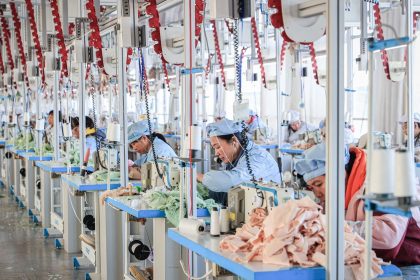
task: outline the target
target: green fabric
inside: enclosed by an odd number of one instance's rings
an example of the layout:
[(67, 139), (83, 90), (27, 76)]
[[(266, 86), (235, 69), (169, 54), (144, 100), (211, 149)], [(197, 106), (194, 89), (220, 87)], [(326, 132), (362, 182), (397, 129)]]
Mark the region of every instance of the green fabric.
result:
[[(161, 210), (165, 211), (165, 215), (169, 222), (175, 226), (179, 226), (179, 204), (180, 206), (179, 197), (179, 191), (175, 190), (166, 192), (153, 190), (148, 192), (145, 196), (146, 201), (149, 206), (153, 209)], [(202, 187), (203, 186), (197, 187), (197, 208), (207, 208), (210, 212), (213, 207), (218, 207), (218, 204), (212, 199), (204, 199), (200, 193), (203, 192)], [(186, 213), (186, 205), (184, 202), (184, 213)]]
[[(42, 147), (42, 153), (44, 156), (48, 155), (52, 155), (54, 151), (53, 147), (49, 144), (43, 144)], [(37, 147), (36, 149), (35, 147), (35, 153), (36, 155), (40, 155), (41, 153), (41, 149)]]
[[(17, 151), (18, 150), (30, 150), (35, 148), (35, 143), (33, 135), (30, 133), (24, 133), (26, 134), (21, 133), (20, 134), (15, 137), (17, 138), (14, 138), (10, 139), (9, 143), (14, 144)], [(27, 142), (28, 140), (28, 146), (26, 146)]]
[[(99, 170), (89, 175), (89, 178), (93, 178), (91, 179), (94, 180), (98, 182), (105, 182), (107, 181), (108, 171), (104, 170)], [(109, 172), (110, 177), (110, 181), (119, 181), (120, 179), (120, 172), (110, 171), (112, 172)]]
[[(70, 147), (68, 153), (70, 164), (72, 166), (79, 166), (80, 164), (80, 146), (79, 141), (73, 141), (75, 142), (70, 142)], [(93, 166), (94, 165), (93, 158), (92, 156), (91, 156), (88, 163), (89, 166)], [(67, 154), (66, 154), (63, 156), (67, 158)], [(67, 160), (66, 163), (67, 165)]]

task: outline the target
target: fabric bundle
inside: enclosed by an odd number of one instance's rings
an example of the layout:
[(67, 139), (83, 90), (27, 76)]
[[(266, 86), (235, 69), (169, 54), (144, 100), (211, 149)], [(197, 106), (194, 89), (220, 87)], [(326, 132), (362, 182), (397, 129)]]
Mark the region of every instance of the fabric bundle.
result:
[[(250, 218), (250, 222), (238, 229), (235, 235), (224, 238), (220, 243), (221, 252), (234, 253), (234, 260), (244, 263), (254, 261), (277, 265), (281, 267), (289, 267), (293, 266), (308, 267), (319, 265), (325, 266), (326, 260), (325, 252), (326, 218), (321, 212), (321, 207), (312, 201), (308, 196), (300, 200), (290, 200), (285, 204), (275, 208), (265, 218), (265, 211), (261, 209), (254, 210)], [(345, 229), (345, 264), (351, 267), (356, 279), (363, 279), (364, 255), (364, 240), (346, 224)], [(372, 252), (372, 278), (383, 273), (380, 266), (383, 262)]]

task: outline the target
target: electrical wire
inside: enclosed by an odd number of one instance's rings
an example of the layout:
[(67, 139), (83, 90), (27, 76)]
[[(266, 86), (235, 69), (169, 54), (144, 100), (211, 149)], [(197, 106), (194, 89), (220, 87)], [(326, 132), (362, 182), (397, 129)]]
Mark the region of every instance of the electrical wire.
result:
[(146, 69), (144, 61), (144, 57), (141, 49), (140, 48), (138, 49), (139, 53), (139, 57), (138, 62), (139, 68), (140, 80), (142, 81), (141, 86), (142, 87), (143, 87), (142, 91), (144, 91), (145, 104), (146, 110), (147, 119), (147, 123), (150, 135), (149, 141), (151, 142), (151, 146), (155, 167), (159, 177), (163, 182), (166, 189), (171, 190), (171, 189), (165, 182), (163, 174), (160, 170), (158, 165), (154, 141), (156, 137), (152, 131), (149, 103), (148, 101), (149, 89), (147, 83), (147, 78)]
[[(234, 28), (233, 32), (234, 40), (235, 68), (235, 79), (236, 85), (235, 90), (235, 94), (238, 102), (242, 104), (241, 71), (241, 57), (239, 53), (239, 36), (238, 31), (239, 19), (235, 19), (234, 24)], [(260, 198), (264, 199), (263, 192), (257, 188), (256, 178), (251, 166), (248, 148), (249, 141), (247, 133), (248, 130), (245, 121), (242, 121), (241, 124), (242, 128), (241, 135), (241, 145), (243, 149), (247, 168), (249, 173), (251, 177), (251, 181), (256, 188), (257, 196)]]
[[(213, 271), (212, 269), (206, 272), (203, 276), (197, 277), (195, 277), (191, 276), (189, 272), (186, 272), (182, 259), (180, 259), (180, 264), (183, 272), (185, 276), (186, 276), (190, 279), (194, 280), (198, 280), (203, 279), (209, 276)], [(208, 261), (207, 259), (206, 262)]]

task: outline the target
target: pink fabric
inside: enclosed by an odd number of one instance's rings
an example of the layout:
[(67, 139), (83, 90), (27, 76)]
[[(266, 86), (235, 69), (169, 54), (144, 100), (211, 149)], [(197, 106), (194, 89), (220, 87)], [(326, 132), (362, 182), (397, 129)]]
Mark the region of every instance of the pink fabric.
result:
[[(385, 250), (393, 249), (400, 245), (403, 238), (404, 238), (408, 223), (408, 219), (404, 217), (388, 214), (378, 216), (374, 216), (373, 221), (373, 237), (372, 244), (374, 249), (378, 249)], [(362, 187), (352, 198), (347, 211), (345, 217), (347, 221), (365, 221), (364, 202), (361, 198), (366, 187)]]
[[(277, 265), (281, 267), (288, 267), (292, 266), (309, 267), (319, 265), (325, 265), (326, 260), (325, 253), (325, 245), (326, 219), (321, 211), (321, 207), (312, 201), (308, 196), (300, 200), (290, 200), (285, 204), (273, 209), (263, 222), (260, 222), (265, 213), (260, 209), (253, 212), (249, 223), (237, 230), (236, 235), (224, 238), (220, 244), (220, 251), (234, 253), (233, 257), (235, 261), (244, 263), (254, 261)], [(345, 224), (345, 264), (350, 266), (357, 279), (362, 279), (364, 263), (363, 257), (364, 245), (364, 240)], [(379, 265), (383, 263), (372, 251), (372, 266), (371, 273), (373, 278), (384, 272)]]

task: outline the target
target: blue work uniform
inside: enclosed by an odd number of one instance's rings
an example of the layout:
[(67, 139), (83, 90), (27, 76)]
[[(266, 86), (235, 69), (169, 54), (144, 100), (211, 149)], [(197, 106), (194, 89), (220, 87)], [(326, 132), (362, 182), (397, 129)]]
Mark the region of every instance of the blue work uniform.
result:
[[(211, 197), (215, 199), (218, 203), (226, 204), (227, 200), (227, 193), (231, 187), (247, 182), (251, 181), (252, 177), (248, 169), (245, 153), (243, 150), (238, 158), (230, 164), (225, 164), (225, 170), (215, 170), (207, 172), (204, 176), (202, 183), (212, 192), (220, 193), (218, 194), (211, 193)], [(280, 183), (281, 179), (278, 165), (272, 156), (265, 150), (261, 148), (251, 141), (250, 141), (247, 148), (249, 156), (250, 165), (256, 180), (271, 181)]]
[[(157, 158), (172, 158), (177, 157), (177, 156), (173, 149), (166, 143), (160, 139), (156, 137), (153, 142)], [(145, 163), (154, 160), (152, 148), (150, 148), (149, 152), (146, 154), (141, 155), (139, 159), (137, 159), (134, 163), (138, 166), (140, 166)]]
[(249, 124), (248, 125), (248, 136), (251, 138), (253, 138), (254, 132), (258, 130), (259, 130), (259, 132), (262, 136), (266, 137), (266, 132), (265, 130), (267, 126), (261, 119), (259, 116), (255, 116), (257, 117)]
[(313, 131), (317, 129), (317, 127), (315, 126), (302, 121), (301, 124), (300, 128), (296, 131), (294, 133), (289, 127), (287, 138), (287, 142), (291, 144), (295, 144), (299, 139), (300, 135), (308, 131)]

